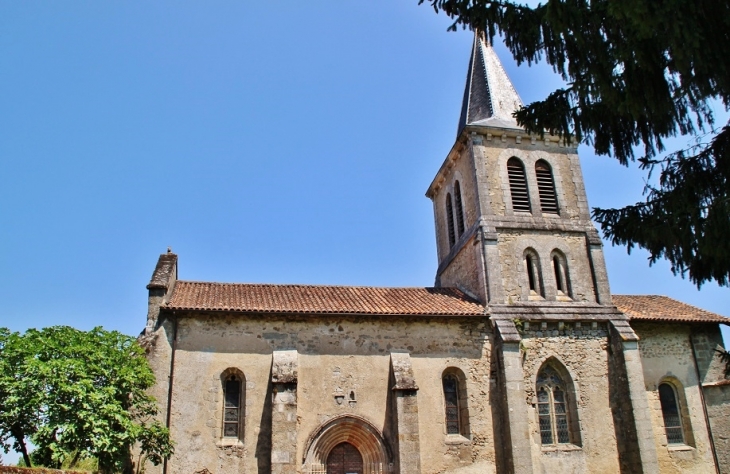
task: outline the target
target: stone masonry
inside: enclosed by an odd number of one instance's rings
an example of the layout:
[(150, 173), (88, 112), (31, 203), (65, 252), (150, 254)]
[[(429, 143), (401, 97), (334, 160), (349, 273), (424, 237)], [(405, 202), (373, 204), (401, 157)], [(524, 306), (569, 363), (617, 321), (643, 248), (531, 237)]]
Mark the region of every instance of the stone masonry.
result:
[(730, 473), (730, 382), (716, 353), (723, 348), (718, 324), (728, 324), (728, 319), (658, 295), (611, 296), (600, 237), (591, 222), (576, 145), (552, 136), (531, 136), (517, 125), (511, 113), (522, 103), (489, 43), (476, 33), (456, 141), (426, 192), (433, 204), (438, 264), (434, 288), (395, 288), (215, 283), (178, 280), (178, 257), (170, 251), (161, 255), (150, 282), (146, 325), (140, 339), (158, 381), (151, 391), (159, 403), (159, 415), (175, 442), (175, 455), (160, 466), (144, 465), (147, 473), (456, 474), (497, 473)]

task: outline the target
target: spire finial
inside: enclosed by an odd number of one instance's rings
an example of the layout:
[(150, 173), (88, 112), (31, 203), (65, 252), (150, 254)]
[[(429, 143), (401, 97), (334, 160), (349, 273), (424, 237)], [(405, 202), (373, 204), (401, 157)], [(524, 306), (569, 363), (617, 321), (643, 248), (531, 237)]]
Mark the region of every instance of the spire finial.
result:
[(476, 125), (491, 126), (501, 128), (520, 128), (512, 115), (514, 111), (520, 108), (523, 104), (490, 43), (487, 39), (484, 31), (476, 29), (474, 33), (474, 42), (468, 70), (466, 85), (457, 135), (468, 125)]

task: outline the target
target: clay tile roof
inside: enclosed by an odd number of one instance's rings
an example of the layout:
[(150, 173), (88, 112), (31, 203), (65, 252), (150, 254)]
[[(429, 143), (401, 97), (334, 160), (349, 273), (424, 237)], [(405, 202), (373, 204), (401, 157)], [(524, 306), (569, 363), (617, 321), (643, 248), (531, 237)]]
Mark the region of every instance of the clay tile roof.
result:
[(652, 295), (613, 295), (612, 300), (619, 310), (627, 315), (630, 320), (678, 322), (701, 323), (719, 323), (730, 324), (730, 318), (715, 314), (664, 296)]
[(455, 288), (393, 288), (303, 285), (243, 284), (178, 281), (166, 308), (174, 310), (189, 310), (276, 313), (323, 313), (389, 315), (484, 315), (485, 307)]

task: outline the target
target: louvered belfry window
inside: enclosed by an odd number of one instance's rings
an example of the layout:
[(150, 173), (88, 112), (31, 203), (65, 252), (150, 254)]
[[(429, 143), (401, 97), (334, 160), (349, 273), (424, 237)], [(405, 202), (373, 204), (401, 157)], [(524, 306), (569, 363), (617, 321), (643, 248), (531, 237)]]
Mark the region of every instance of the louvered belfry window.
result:
[(537, 181), (540, 200), (541, 209), (543, 213), (554, 214), (558, 214), (559, 210), (552, 171), (550, 166), (545, 160), (538, 160), (535, 166), (536, 177)]
[(447, 434), (460, 434), (460, 409), (459, 404), (458, 381), (454, 375), (449, 374), (442, 377), (445, 406), (445, 418)]
[(453, 247), (456, 241), (454, 227), (454, 219), (452, 201), (451, 194), (447, 194), (446, 199), (446, 205), (447, 223), (449, 243), (449, 247)]
[(514, 211), (521, 212), (531, 212), (531, 210), (524, 164), (518, 159), (512, 156), (507, 163), (508, 175), (512, 200), (512, 206)]
[(674, 388), (669, 384), (663, 383), (658, 386), (660, 401), (668, 444), (685, 444), (680, 414), (679, 406)]
[(463, 234), (465, 230), (464, 219), (463, 207), (459, 181), (456, 181), (454, 187), (455, 200), (456, 210), (456, 214), (457, 228), (459, 237)]
[(239, 433), (241, 400), (241, 381), (236, 375), (231, 375), (225, 380), (224, 389), (224, 411), (223, 436), (227, 438), (235, 438), (239, 437)]

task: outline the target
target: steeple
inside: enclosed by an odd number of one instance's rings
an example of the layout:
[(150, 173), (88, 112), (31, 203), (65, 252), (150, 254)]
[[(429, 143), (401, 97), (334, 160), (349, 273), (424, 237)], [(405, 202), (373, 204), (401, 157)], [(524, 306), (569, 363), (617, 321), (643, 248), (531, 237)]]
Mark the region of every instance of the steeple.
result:
[(520, 128), (512, 116), (513, 112), (521, 107), (523, 103), (511, 82), (494, 50), (482, 31), (476, 31), (468, 71), (457, 136), (461, 133), (466, 125), (480, 125), (516, 129)]
[(518, 125), (512, 114), (522, 106), (522, 102), (493, 49), (482, 32), (477, 31), (474, 36), (457, 138), (426, 193), (433, 202), (438, 256), (436, 286), (459, 288), (490, 306), (494, 318), (498, 309), (506, 315), (518, 305), (560, 307), (560, 311), (578, 313), (592, 304), (600, 314), (611, 301), (600, 238), (591, 221), (575, 144), (547, 134), (537, 139)]

